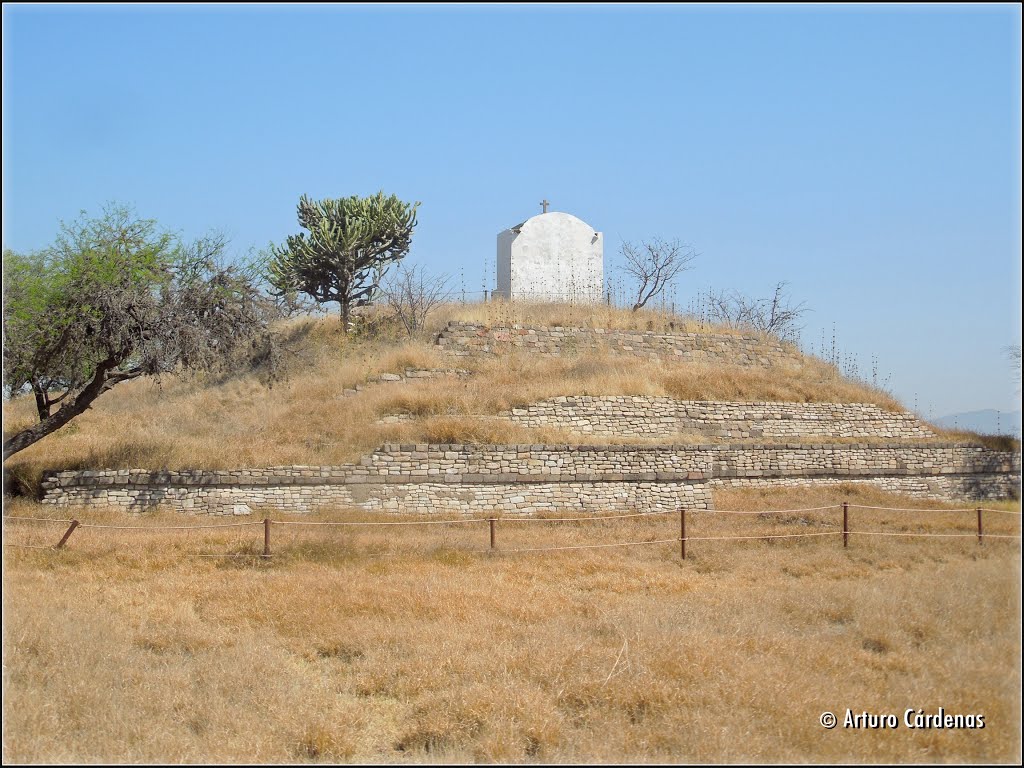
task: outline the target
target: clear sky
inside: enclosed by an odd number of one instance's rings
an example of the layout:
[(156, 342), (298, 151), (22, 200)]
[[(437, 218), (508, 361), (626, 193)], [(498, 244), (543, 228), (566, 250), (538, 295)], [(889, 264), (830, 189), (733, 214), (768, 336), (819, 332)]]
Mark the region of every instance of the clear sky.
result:
[(300, 196), (337, 197), (383, 191), (422, 202), (411, 258), (478, 291), (494, 261), (496, 233), (538, 212), (542, 197), (605, 232), (606, 269), (615, 263), (622, 240), (678, 237), (701, 253), (677, 290), (680, 305), (711, 288), (764, 296), (782, 279), (806, 306), (805, 347), (832, 338), (868, 372), (872, 356), (895, 395), (927, 417), (985, 408), (1019, 409), (1020, 395), (1004, 347), (1021, 342), (1021, 9), (1016, 4), (917, 6), (355, 6), (37, 6), (3, 5), (3, 246), (22, 251), (49, 244), (61, 221), (117, 200), (189, 237), (217, 228), (229, 234), (238, 255), (299, 232), (294, 208)]

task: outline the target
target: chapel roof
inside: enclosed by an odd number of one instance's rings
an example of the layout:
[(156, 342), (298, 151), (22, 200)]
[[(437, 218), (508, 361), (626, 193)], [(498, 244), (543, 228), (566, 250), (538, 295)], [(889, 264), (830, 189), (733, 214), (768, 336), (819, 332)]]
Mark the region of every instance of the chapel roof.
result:
[(528, 223), (537, 219), (548, 216), (554, 216), (567, 217), (570, 219), (574, 219), (584, 225), (590, 227), (582, 219), (566, 212), (556, 211), (549, 211), (549, 212), (537, 214), (509, 228), (509, 230), (517, 234), (521, 233), (522, 228)]

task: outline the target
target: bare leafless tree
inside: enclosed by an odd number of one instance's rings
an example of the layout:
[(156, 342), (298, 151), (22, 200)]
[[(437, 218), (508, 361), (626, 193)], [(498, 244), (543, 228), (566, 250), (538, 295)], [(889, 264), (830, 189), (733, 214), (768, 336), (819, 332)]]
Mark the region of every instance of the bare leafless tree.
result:
[(448, 286), (450, 278), (446, 275), (431, 275), (420, 265), (409, 267), (401, 263), (391, 279), (380, 290), (387, 304), (410, 337), (424, 328), (428, 314), (438, 305), (450, 299), (452, 292)]
[(713, 320), (733, 328), (749, 329), (773, 335), (784, 341), (796, 341), (803, 326), (798, 324), (800, 317), (808, 310), (803, 302), (793, 305), (786, 290), (788, 282), (778, 282), (771, 297), (759, 299), (746, 296), (736, 291), (724, 292), (710, 296), (710, 315)]
[(636, 246), (629, 242), (624, 242), (620, 250), (626, 262), (618, 268), (636, 281), (636, 298), (631, 308), (634, 312), (645, 306), (649, 300), (658, 295), (682, 272), (692, 268), (691, 263), (697, 255), (690, 246), (682, 244), (678, 238), (668, 241), (656, 238), (649, 242), (641, 241), (640, 245)]

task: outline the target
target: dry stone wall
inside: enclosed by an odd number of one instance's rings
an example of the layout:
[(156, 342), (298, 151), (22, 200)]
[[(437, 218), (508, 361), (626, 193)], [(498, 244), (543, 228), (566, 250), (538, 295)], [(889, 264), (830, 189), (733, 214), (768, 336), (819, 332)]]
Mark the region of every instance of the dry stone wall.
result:
[(620, 396), (567, 396), (558, 397), (500, 414), (518, 424), (530, 428), (554, 427), (579, 434), (606, 437), (670, 437), (681, 434), (694, 434), (722, 440), (781, 440), (807, 438), (853, 438), (887, 440), (914, 440), (934, 437), (935, 433), (911, 414), (888, 412), (872, 404), (860, 403), (741, 402), (683, 401), (664, 397)]
[(890, 476), (883, 475), (871, 477), (753, 477), (714, 479), (706, 484), (712, 490), (719, 488), (834, 487), (852, 485), (867, 485), (887, 492), (919, 498), (946, 501), (972, 501), (1005, 499), (1013, 496), (1015, 487), (1019, 491), (1020, 482), (1004, 476), (989, 475), (914, 475)]
[(518, 325), (495, 327), (463, 322), (451, 322), (439, 335), (436, 343), (448, 353), (459, 357), (488, 356), (519, 349), (536, 354), (555, 356), (575, 354), (587, 351), (602, 351), (612, 354), (696, 362), (714, 362), (733, 365), (769, 367), (802, 365), (802, 356), (794, 348), (756, 336), (701, 333), (682, 333), (660, 334), (655, 332), (601, 329)]
[(55, 472), (44, 476), (44, 504), (99, 504), (134, 511), (162, 506), (185, 512), (231, 514), (261, 508), (303, 513), (325, 507), (348, 507), (406, 513), (435, 512), (461, 513), (620, 510), (660, 511), (679, 507), (711, 508), (711, 489), (716, 486), (756, 486), (775, 483), (806, 485), (859, 481), (934, 498), (1003, 498), (1017, 493), (1020, 483), (1020, 455), (958, 445), (889, 446), (793, 445), (580, 446), (556, 445), (386, 445), (356, 465), (186, 472), (129, 470)]

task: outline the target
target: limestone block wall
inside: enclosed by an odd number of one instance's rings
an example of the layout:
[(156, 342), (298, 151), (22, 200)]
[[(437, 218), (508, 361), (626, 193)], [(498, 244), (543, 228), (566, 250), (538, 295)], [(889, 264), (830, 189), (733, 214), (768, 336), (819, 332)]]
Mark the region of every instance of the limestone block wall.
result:
[(868, 484), (885, 491), (938, 500), (993, 500), (1019, 497), (1021, 481), (1020, 454), (992, 451), (982, 447), (954, 445), (900, 446), (845, 445), (717, 446), (714, 451), (709, 486), (739, 488), (784, 486), (789, 487), (834, 486), (851, 482)]
[(871, 486), (887, 492), (900, 494), (912, 497), (945, 501), (979, 501), (1011, 498), (1015, 487), (1019, 490), (1020, 480), (996, 475), (903, 475), (897, 476), (854, 477), (750, 477), (713, 479), (706, 484), (712, 490), (719, 488), (749, 488), (845, 486), (850, 484)]
[(653, 446), (647, 447), (592, 445), (575, 446), (563, 445), (406, 445), (388, 444), (362, 460), (359, 466), (352, 469), (350, 482), (414, 482), (418, 479), (440, 478), (449, 483), (490, 483), (543, 481), (578, 482), (701, 481), (708, 479), (710, 457), (702, 451), (679, 450), (679, 446)]
[(818, 445), (786, 444), (782, 445), (727, 445), (701, 446), (712, 458), (711, 479), (781, 477), (790, 478), (811, 477), (842, 478), (864, 476), (928, 476), (939, 475), (972, 476), (1001, 476), (1020, 482), (1020, 455), (1014, 453), (993, 451), (983, 447), (951, 444), (908, 445), (822, 444)]
[(709, 457), (694, 453), (678, 454), (667, 447), (637, 452), (619, 447), (583, 447), (527, 445), (487, 446), (421, 445), (386, 445), (356, 465), (333, 467), (275, 467), (263, 469), (183, 472), (131, 470), (109, 471), (76, 471), (48, 473), (43, 482), (45, 504), (91, 504), (141, 510), (162, 505), (179, 511), (232, 514), (239, 505), (305, 513), (323, 507), (350, 507), (408, 513), (431, 512), (475, 513), (503, 510), (530, 513), (559, 509), (565, 511), (674, 509), (681, 503), (705, 509), (711, 500), (705, 486)]
[(516, 325), (505, 327), (490, 327), (479, 324), (452, 321), (439, 335), (436, 343), (448, 353), (457, 356), (491, 356), (517, 349), (537, 354), (557, 356), (590, 351), (604, 351), (612, 354), (636, 356), (651, 359), (669, 359), (693, 362), (716, 362), (735, 365), (768, 367), (802, 365), (802, 358), (798, 351), (780, 343), (750, 335), (695, 333), (660, 334), (655, 332), (581, 328)]
[(681, 434), (694, 434), (727, 440), (769, 439), (781, 440), (811, 437), (913, 440), (934, 437), (934, 432), (911, 414), (887, 412), (872, 404), (860, 403), (731, 402), (683, 401), (664, 397), (616, 396), (567, 396), (554, 398), (500, 414), (525, 428), (554, 427), (580, 434), (607, 437), (670, 437)]
[(407, 513), (517, 511), (664, 510), (685, 504), (693, 508), (711, 508), (711, 488), (723, 485), (743, 487), (775, 483), (808, 485), (860, 481), (938, 498), (1001, 498), (1017, 493), (1020, 483), (1020, 455), (958, 445), (889, 446), (793, 445), (602, 446), (532, 445), (479, 446), (467, 445), (386, 445), (356, 465), (183, 472), (128, 470), (54, 472), (43, 477), (44, 504), (92, 504), (138, 510), (162, 506), (185, 512), (231, 514), (240, 506), (305, 513), (322, 507), (351, 507)]

